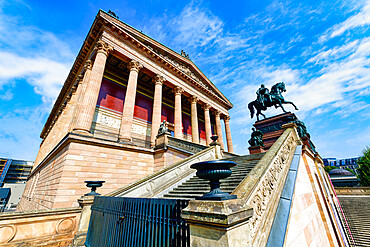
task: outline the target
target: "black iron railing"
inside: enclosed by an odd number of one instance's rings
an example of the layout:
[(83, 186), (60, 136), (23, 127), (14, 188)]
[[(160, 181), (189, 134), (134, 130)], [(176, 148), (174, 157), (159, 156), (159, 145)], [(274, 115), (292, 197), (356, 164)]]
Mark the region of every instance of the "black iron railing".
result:
[(92, 208), (92, 213), (85, 245), (89, 247), (120, 246), (146, 246), (190, 246), (189, 226), (181, 217), (181, 210), (188, 205), (188, 200), (145, 198), (111, 197), (96, 196)]

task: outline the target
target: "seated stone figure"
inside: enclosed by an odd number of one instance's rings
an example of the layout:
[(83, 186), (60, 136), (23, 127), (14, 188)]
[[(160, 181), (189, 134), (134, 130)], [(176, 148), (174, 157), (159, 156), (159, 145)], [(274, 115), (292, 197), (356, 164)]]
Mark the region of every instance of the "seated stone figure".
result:
[(263, 144), (263, 133), (259, 130), (254, 129), (256, 128), (252, 128), (253, 131), (251, 135), (251, 139), (247, 142), (252, 146), (264, 146), (262, 147), (266, 146)]
[(166, 120), (163, 120), (163, 121), (160, 125), (158, 132), (158, 136), (163, 134), (167, 132), (169, 132), (168, 129), (166, 122)]

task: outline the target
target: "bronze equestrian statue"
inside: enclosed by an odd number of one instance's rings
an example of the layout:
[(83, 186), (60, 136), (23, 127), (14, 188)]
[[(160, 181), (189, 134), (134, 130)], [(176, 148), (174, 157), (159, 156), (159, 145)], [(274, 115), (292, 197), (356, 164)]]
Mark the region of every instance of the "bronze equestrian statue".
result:
[(257, 122), (258, 120), (259, 122), (259, 115), (261, 115), (265, 118), (267, 117), (260, 111), (265, 111), (269, 107), (275, 106), (275, 108), (279, 107), (285, 112), (286, 112), (282, 104), (290, 104), (294, 106), (297, 111), (298, 109), (293, 102), (287, 101), (285, 101), (284, 97), (283, 99), (282, 92), (286, 92), (285, 86), (285, 82), (279, 82), (272, 86), (270, 91), (262, 84), (260, 88), (256, 91), (257, 96), (256, 100), (249, 103), (248, 106), (249, 109), (251, 114), (251, 118), (253, 118), (256, 109)]

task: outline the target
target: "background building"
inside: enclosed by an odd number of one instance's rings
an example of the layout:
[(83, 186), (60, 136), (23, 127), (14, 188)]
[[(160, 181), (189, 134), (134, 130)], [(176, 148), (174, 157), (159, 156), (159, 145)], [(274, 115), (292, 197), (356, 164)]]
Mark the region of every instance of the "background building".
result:
[[(29, 161), (8, 159), (4, 158), (0, 158), (0, 189), (3, 189), (2, 195), (5, 195), (2, 199), (3, 208), (7, 210), (14, 210), (19, 202), (26, 185), (27, 179), (31, 171), (34, 162)], [(9, 194), (5, 196), (8, 192)]]
[(345, 169), (347, 168), (353, 170), (357, 175), (357, 170), (358, 166), (357, 162), (359, 159), (359, 157), (355, 157), (356, 158), (335, 159), (337, 158), (325, 158), (323, 159), (325, 167), (326, 166), (333, 166), (337, 167), (341, 169)]

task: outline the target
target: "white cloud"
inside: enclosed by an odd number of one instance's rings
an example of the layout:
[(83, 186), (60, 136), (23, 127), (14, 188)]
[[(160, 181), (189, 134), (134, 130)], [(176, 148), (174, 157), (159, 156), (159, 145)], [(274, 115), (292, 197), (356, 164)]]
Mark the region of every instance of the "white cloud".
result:
[(319, 41), (322, 42), (335, 37), (340, 36), (345, 33), (345, 32), (355, 28), (366, 26), (370, 24), (370, 0), (367, 0), (362, 8), (357, 14), (353, 15), (347, 19), (345, 21), (335, 25), (332, 27), (320, 37)]
[[(323, 65), (319, 75), (315, 76), (305, 84), (298, 85), (291, 96), (298, 104), (303, 106), (303, 110), (309, 111), (326, 104), (333, 103), (330, 107), (337, 108), (342, 108), (342, 106), (351, 104), (354, 102), (346, 94), (351, 93), (360, 94), (363, 90), (367, 91), (370, 86), (370, 71), (369, 67), (370, 63), (370, 38), (365, 38), (367, 39), (358, 40), (342, 46), (323, 51), (310, 60), (317, 61), (317, 57), (321, 58), (326, 57), (330, 53), (333, 57), (337, 56), (334, 61), (325, 60), (321, 65)], [(351, 108), (354, 110), (357, 108)]]
[(330, 35), (331, 38), (342, 35), (345, 31), (358, 27), (368, 25), (370, 24), (370, 1), (367, 1), (365, 5), (361, 11), (357, 14), (349, 18), (345, 21), (342, 23), (338, 24), (334, 26)]
[[(22, 19), (18, 19), (13, 16), (5, 14), (3, 11), (4, 4), (8, 4), (13, 5), (13, 3), (4, 2), (0, 1), (0, 91), (0, 103), (5, 100), (9, 101), (10, 109), (1, 108), (0, 119), (0, 157), (6, 157), (30, 160), (34, 160), (40, 143), (39, 135), (45, 119), (53, 101), (59, 93), (61, 87), (66, 79), (74, 57), (68, 44), (60, 39), (52, 33), (24, 23)], [(22, 83), (26, 82), (33, 87), (35, 93), (39, 95), (44, 102), (40, 105), (35, 105), (20, 97), (25, 89), (18, 87), (17, 83)], [(23, 2), (17, 2), (15, 5), (19, 7), (17, 4), (24, 6)], [(33, 106), (27, 109), (28, 104)]]
[(41, 106), (34, 108), (28, 108), (7, 113), (1, 116), (0, 117), (0, 144), (1, 148), (0, 153), (0, 157), (5, 157), (21, 159), (32, 161), (36, 158), (37, 151), (40, 143), (39, 135), (42, 127), (42, 120), (46, 113), (47, 109), (44, 109), (45, 106)]
[(223, 31), (223, 23), (218, 17), (214, 15), (210, 12), (205, 9), (201, 9), (199, 5), (192, 2), (184, 8), (179, 17), (175, 20), (173, 28), (178, 34), (175, 40), (176, 43), (185, 44), (192, 46), (207, 46), (219, 36)]
[(61, 87), (68, 73), (66, 65), (41, 57), (34, 57), (30, 58), (24, 57), (11, 53), (0, 51), (0, 85), (6, 84), (9, 80), (20, 79), (25, 79), (30, 85), (34, 86), (35, 92), (47, 98), (54, 99), (59, 93)]
[(13, 93), (9, 90), (8, 90), (2, 95), (0, 95), (0, 100), (4, 100), (8, 101), (12, 99), (13, 97)]
[[(1, 9), (4, 4), (0, 4), (0, 86), (3, 85), (16, 82), (19, 79), (23, 79), (33, 86), (36, 93), (41, 95), (42, 99), (50, 104), (56, 97), (68, 74), (68, 72), (74, 57), (68, 44), (58, 39), (55, 35), (51, 33), (32, 26), (22, 24), (17, 18), (4, 14)], [(10, 95), (8, 92), (7, 97), (2, 99), (9, 99)]]

